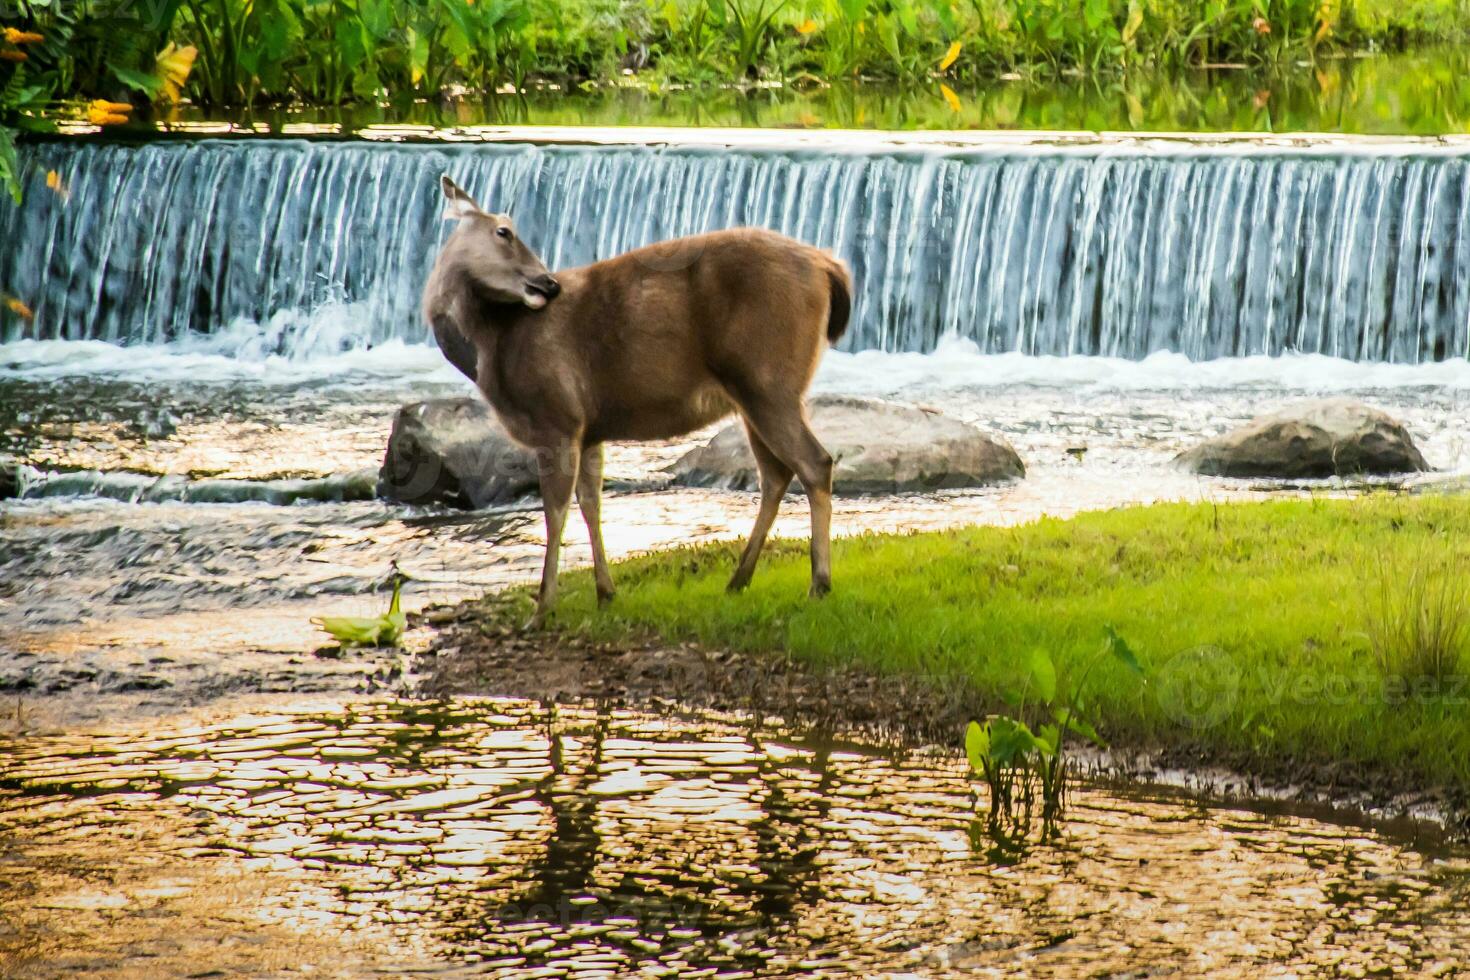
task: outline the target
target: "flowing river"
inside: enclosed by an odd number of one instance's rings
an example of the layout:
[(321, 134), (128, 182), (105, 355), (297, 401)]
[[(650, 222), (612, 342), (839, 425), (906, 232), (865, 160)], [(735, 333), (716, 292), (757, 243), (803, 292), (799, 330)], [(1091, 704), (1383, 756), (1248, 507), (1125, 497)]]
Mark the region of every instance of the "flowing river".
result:
[[(1404, 420), (1441, 481), (1470, 473), (1470, 159), (1443, 146), (1077, 144), (760, 135), (686, 145), (472, 143), (464, 146), (240, 140), (125, 144), (41, 143), (26, 148), (27, 205), (0, 204), (0, 289), (29, 303), (35, 317), (0, 322), (0, 455), (22, 466), (18, 497), (0, 502), (0, 734), (0, 967), (148, 976), (222, 969), (577, 975), (945, 975), (959, 971), (1269, 976), (1456, 970), (1465, 932), (1466, 856), (1413, 825), (1371, 826), (1339, 813), (1208, 805), (1164, 791), (1095, 784), (1081, 792), (1063, 842), (1001, 859), (970, 844), (971, 787), (949, 755), (886, 752), (746, 717), (663, 717), (570, 704), (404, 701), (398, 660), (320, 660), (311, 615), (379, 612), (390, 560), (408, 572), (410, 609), (528, 578), (540, 562), (540, 517), (534, 501), (470, 514), (373, 500), (373, 478), (397, 406), (470, 389), (425, 341), (413, 305), (439, 235), (432, 179), (447, 168), (514, 216), (553, 267), (606, 255), (656, 237), (741, 221), (771, 225), (839, 250), (861, 283), (853, 334), (826, 358), (815, 389), (928, 403), (1006, 437), (1027, 463), (1027, 479), (1007, 487), (839, 500), (836, 533), (1010, 523), (1148, 501), (1355, 491), (1340, 480), (1291, 485), (1194, 477), (1170, 466), (1179, 450), (1289, 401), (1333, 394), (1365, 399)], [(710, 433), (610, 451), (604, 525), (614, 554), (744, 534), (755, 513), (750, 493), (671, 488), (663, 468)], [(804, 535), (804, 503), (785, 506), (777, 534)], [(569, 561), (587, 560), (583, 530), (571, 522)]]

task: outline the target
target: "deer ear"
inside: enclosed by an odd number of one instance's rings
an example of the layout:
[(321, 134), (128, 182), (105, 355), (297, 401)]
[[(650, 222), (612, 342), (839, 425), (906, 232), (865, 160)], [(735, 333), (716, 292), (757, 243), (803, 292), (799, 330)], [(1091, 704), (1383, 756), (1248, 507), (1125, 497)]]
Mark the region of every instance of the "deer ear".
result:
[(461, 219), (484, 213), (476, 201), (454, 182), (448, 175), (441, 175), (441, 186), (445, 199), (444, 219), (449, 220)]

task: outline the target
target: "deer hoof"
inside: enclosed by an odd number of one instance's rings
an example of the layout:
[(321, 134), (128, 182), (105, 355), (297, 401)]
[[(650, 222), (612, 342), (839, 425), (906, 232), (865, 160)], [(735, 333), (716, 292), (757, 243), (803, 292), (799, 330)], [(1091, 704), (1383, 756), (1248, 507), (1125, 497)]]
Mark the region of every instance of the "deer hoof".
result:
[(611, 603), (615, 597), (616, 593), (614, 589), (597, 589), (597, 603), (599, 607), (605, 607)]
[(743, 576), (736, 574), (727, 584), (726, 592), (730, 594), (735, 594), (744, 591), (750, 581), (749, 576)]
[(821, 599), (828, 595), (831, 591), (831, 585), (830, 581), (822, 580), (814, 580), (811, 585), (809, 592), (809, 597), (813, 599)]

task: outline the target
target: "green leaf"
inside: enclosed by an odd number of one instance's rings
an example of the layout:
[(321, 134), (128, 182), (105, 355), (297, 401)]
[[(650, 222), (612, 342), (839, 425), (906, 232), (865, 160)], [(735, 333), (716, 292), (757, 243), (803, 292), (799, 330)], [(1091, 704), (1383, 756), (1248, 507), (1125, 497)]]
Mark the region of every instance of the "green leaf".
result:
[(971, 721), (967, 728), (965, 742), (966, 754), (973, 772), (982, 773), (990, 757), (990, 740), (986, 727), (975, 721)]
[(1027, 754), (1037, 749), (1037, 740), (1025, 722), (1005, 716), (992, 716), (989, 721), (991, 745), (991, 758), (996, 765), (1002, 767), (1012, 767), (1023, 763)]
[(0, 125), (0, 181), (9, 191), (16, 205), (22, 204), (22, 188), (19, 180), (17, 155), (15, 147), (13, 130)]
[(475, 26), (472, 12), (464, 0), (440, 0), (440, 6), (448, 16), (445, 26), (445, 45), (460, 66), (466, 65), (472, 60), (474, 52)]
[(406, 626), (406, 617), (400, 609), (400, 593), (402, 580), (398, 579), (395, 583), (389, 610), (386, 614), (374, 617), (315, 617), (310, 621), (346, 646), (391, 646), (398, 642)]
[(1055, 699), (1057, 683), (1055, 666), (1050, 656), (1043, 649), (1037, 648), (1032, 650), (1028, 656), (1027, 666), (1032, 684), (1043, 702), (1049, 704)]
[(1134, 652), (1126, 641), (1111, 625), (1106, 625), (1105, 629), (1108, 649), (1112, 656), (1126, 667), (1140, 679), (1144, 677), (1144, 671)]
[(161, 91), (163, 82), (156, 75), (116, 65), (110, 65), (110, 71), (117, 79), (132, 89), (142, 92), (151, 98), (155, 96)]
[(1132, 44), (1137, 33), (1142, 24), (1144, 15), (1141, 7), (1136, 2), (1131, 4), (1129, 14), (1121, 35), (1123, 42), (1128, 45)]
[(1058, 709), (1053, 714), (1054, 720), (1060, 725), (1100, 747), (1105, 748), (1106, 744), (1092, 724), (1068, 709)]
[(1049, 724), (1041, 727), (1036, 737), (1038, 749), (1044, 757), (1050, 759), (1055, 757), (1059, 749), (1061, 734), (1057, 725)]

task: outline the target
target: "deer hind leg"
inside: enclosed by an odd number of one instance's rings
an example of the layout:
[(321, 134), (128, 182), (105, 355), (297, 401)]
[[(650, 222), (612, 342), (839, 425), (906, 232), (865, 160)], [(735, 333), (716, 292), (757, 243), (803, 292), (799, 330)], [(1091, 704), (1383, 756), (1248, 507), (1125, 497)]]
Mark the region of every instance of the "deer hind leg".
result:
[(587, 528), (592, 552), (596, 589), (599, 605), (604, 605), (613, 598), (615, 591), (604, 549), (600, 526), (600, 498), (603, 481), (603, 454), (602, 445), (587, 446), (582, 450), (576, 485), (577, 500)]
[(809, 499), (812, 529), (810, 542), (812, 577), (810, 593), (814, 597), (825, 596), (831, 589), (830, 537), (833, 459), (809, 428), (799, 396), (774, 400), (764, 398), (748, 399), (741, 407), (748, 421), (772, 454), (794, 472), (801, 481)]
[(538, 453), (539, 480), (546, 526), (546, 548), (542, 576), (536, 609), (528, 626), (531, 630), (541, 628), (556, 596), (560, 546), (566, 519), (579, 469), (580, 448), (572, 442), (543, 446)]
[(742, 590), (749, 584), (768, 533), (776, 516), (781, 501), (793, 477), (793, 470), (774, 455), (747, 420), (746, 427), (749, 443), (756, 461), (760, 480), (760, 500), (759, 511), (749, 539), (727, 588), (731, 592)]

